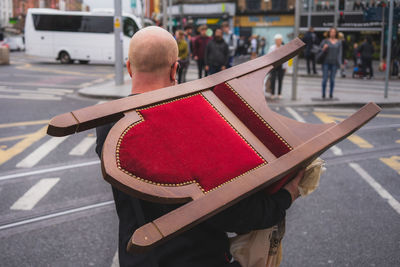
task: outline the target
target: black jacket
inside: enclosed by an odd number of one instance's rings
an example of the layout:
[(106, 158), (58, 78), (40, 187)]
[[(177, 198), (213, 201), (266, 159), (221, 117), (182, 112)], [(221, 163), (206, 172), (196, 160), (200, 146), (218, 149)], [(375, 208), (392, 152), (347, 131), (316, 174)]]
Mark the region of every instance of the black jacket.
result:
[[(154, 261), (161, 267), (229, 267), (240, 267), (238, 262), (229, 263), (231, 256), (229, 252), (229, 241), (225, 232), (231, 232), (244, 233), (252, 230), (268, 228), (276, 224), (285, 217), (285, 211), (291, 204), (291, 197), (289, 192), (283, 189), (273, 195), (268, 196), (263, 192), (256, 193), (248, 197), (204, 222), (168, 241), (146, 254), (127, 254), (126, 249), (127, 244), (133, 232), (142, 225), (137, 215), (143, 214), (146, 223), (152, 221), (180, 206), (154, 203), (136, 199), (112, 187), (117, 212), (119, 219), (119, 252), (120, 266), (154, 267)], [(105, 139), (112, 126), (112, 124), (96, 128), (97, 138), (96, 153), (100, 156)]]
[(306, 44), (305, 53), (307, 55), (311, 54), (311, 50), (313, 46), (314, 45), (318, 45), (319, 43), (319, 39), (315, 33), (313, 32), (308, 31), (303, 38), (303, 42)]
[(219, 67), (224, 66), (228, 66), (229, 60), (229, 47), (221, 37), (221, 40), (218, 40), (214, 39), (208, 42), (205, 53), (205, 65)]
[(374, 52), (374, 48), (372, 44), (369, 42), (366, 41), (362, 43), (358, 50), (361, 56), (361, 58), (365, 58), (370, 59), (372, 58)]

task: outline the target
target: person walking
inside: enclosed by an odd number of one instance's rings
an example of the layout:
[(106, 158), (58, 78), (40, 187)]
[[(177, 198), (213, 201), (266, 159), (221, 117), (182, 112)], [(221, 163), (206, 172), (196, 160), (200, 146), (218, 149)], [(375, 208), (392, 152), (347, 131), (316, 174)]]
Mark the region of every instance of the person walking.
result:
[(335, 78), (338, 67), (342, 64), (341, 59), (342, 61), (342, 43), (338, 40), (337, 36), (337, 32), (336, 28), (332, 27), (328, 33), (328, 37), (321, 42), (320, 46), (324, 54), (324, 58), (322, 62), (323, 77), (322, 82), (322, 98), (325, 99), (326, 95), (326, 86), (329, 77), (330, 83), (329, 99), (333, 98), (334, 87), (335, 83)]
[(186, 68), (182, 70), (183, 78), (183, 82), (186, 82), (186, 77), (188, 69), (190, 65), (190, 62), (193, 57), (193, 52), (192, 54), (193, 48), (193, 40), (192, 36), (193, 28), (191, 25), (187, 25), (184, 27), (185, 39), (186, 43), (187, 41), (188, 47), (188, 51), (187, 66)]
[(207, 30), (208, 29), (206, 25), (203, 25), (198, 28), (200, 35), (196, 37), (196, 38), (194, 42), (193, 52), (194, 58), (197, 62), (198, 70), (198, 75), (199, 79), (202, 78), (202, 74), (204, 69), (204, 76), (207, 76), (207, 70), (205, 70), (204, 56), (206, 47), (211, 38), (206, 34)]
[[(145, 253), (128, 253), (126, 247), (132, 235), (139, 227), (156, 219), (179, 207), (182, 204), (161, 204), (139, 199), (119, 190), (112, 185), (112, 190), (119, 222), (118, 249), (119, 267), (162, 267), (166, 266), (181, 267), (201, 267), (205, 266), (236, 267), (241, 266), (230, 254), (229, 240), (226, 232), (244, 233), (252, 230), (269, 228), (283, 221), (287, 210), (300, 194), (297, 186), (304, 175), (304, 171), (300, 171), (295, 178), (274, 194), (268, 194), (262, 190), (250, 195), (223, 211), (175, 237), (168, 240)], [(177, 67), (178, 49), (177, 43), (169, 33), (160, 27), (150, 26), (140, 30), (132, 37), (129, 47), (129, 58), (126, 63), (127, 70), (132, 79), (131, 90), (132, 95), (140, 94), (177, 84), (175, 79)], [(96, 152), (101, 158), (105, 139), (114, 124), (108, 124), (96, 128), (97, 139), (96, 144)]]
[(266, 41), (265, 37), (262, 37), (260, 40), (260, 46), (259, 44), (260, 50), (260, 56), (266, 55), (265, 54)]
[(223, 38), (223, 34), (221, 29), (216, 29), (214, 33), (214, 37), (207, 45), (205, 53), (205, 69), (210, 75), (218, 72), (225, 69), (229, 67), (229, 47), (225, 42)]
[(258, 44), (257, 35), (252, 35), (250, 38), (250, 49), (251, 59), (253, 59), (257, 58), (258, 50)]
[(316, 67), (315, 56), (318, 51), (319, 38), (317, 36), (314, 31), (313, 27), (310, 27), (303, 39), (303, 41), (306, 45), (305, 51), (305, 55), (307, 64), (307, 73), (309, 74), (311, 73), (310, 66), (310, 62), (312, 65), (312, 69), (314, 74), (317, 74)]
[(374, 51), (374, 49), (371, 38), (368, 35), (358, 49), (358, 53), (359, 52), (361, 57), (362, 71), (364, 74), (366, 78), (367, 75), (367, 68), (369, 72), (369, 78), (372, 78), (373, 76), (372, 58)]
[(229, 49), (229, 61), (228, 68), (233, 66), (233, 61), (237, 48), (237, 38), (235, 34), (230, 30), (229, 23), (227, 22), (223, 22), (222, 24), (223, 38), (226, 44), (228, 45)]
[(345, 71), (345, 67), (346, 61), (345, 57), (347, 49), (347, 43), (344, 34), (341, 32), (338, 33), (338, 38), (340, 41), (342, 45), (342, 57), (341, 62), (342, 62), (340, 66), (340, 76), (343, 78), (347, 77), (346, 76)]
[(185, 35), (184, 31), (180, 30), (176, 30), (176, 39), (178, 47), (178, 62), (180, 67), (178, 69), (178, 82), (179, 84), (185, 82), (185, 74), (189, 65), (189, 51), (188, 44), (185, 39)]
[[(287, 62), (284, 63), (276, 67), (271, 71), (270, 82), (271, 95), (271, 99), (275, 99), (275, 88), (276, 78), (278, 78), (278, 93), (277, 98), (281, 98), (282, 87), (282, 83), (287, 66)], [(270, 53), (282, 47), (282, 40), (283, 38), (281, 34), (276, 34), (274, 37), (275, 44), (270, 47), (268, 53)]]

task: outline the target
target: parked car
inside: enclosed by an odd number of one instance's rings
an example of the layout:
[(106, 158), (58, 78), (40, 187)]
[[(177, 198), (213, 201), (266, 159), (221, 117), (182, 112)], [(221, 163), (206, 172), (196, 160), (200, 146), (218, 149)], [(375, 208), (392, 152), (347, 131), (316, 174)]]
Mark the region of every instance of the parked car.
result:
[(10, 51), (18, 51), (25, 50), (25, 46), (24, 42), (23, 37), (22, 35), (9, 35), (11, 36), (6, 36), (2, 42), (0, 42), (0, 46), (5, 46), (9, 47)]

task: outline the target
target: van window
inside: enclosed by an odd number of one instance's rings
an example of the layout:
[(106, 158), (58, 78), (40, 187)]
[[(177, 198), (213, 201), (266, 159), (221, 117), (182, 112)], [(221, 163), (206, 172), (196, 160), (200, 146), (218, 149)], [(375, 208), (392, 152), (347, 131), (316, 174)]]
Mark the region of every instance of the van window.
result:
[(137, 25), (134, 20), (128, 17), (124, 17), (123, 20), (123, 31), (124, 35), (129, 36), (127, 37), (132, 37), (139, 29)]
[(87, 16), (65, 15), (55, 15), (33, 14), (33, 18), (34, 24), (36, 30), (49, 31), (81, 32), (94, 33), (113, 33), (113, 17), (109, 16)]

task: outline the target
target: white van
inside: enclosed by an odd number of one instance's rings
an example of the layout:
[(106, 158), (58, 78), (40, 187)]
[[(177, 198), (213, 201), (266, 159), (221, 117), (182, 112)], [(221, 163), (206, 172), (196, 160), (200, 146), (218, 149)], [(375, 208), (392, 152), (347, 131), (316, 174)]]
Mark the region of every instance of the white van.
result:
[[(114, 46), (114, 20), (112, 11), (81, 12), (77, 11), (63, 11), (52, 9), (37, 9), (33, 8), (28, 10), (25, 23), (25, 45), (26, 53), (30, 55), (52, 58), (54, 58), (65, 64), (72, 63), (76, 60), (83, 64), (85, 64), (92, 60), (108, 62), (113, 63), (115, 57)], [(122, 25), (123, 33), (123, 56), (126, 61), (128, 57), (128, 50), (129, 42), (134, 33), (142, 27), (138, 18), (131, 14), (123, 13)]]

